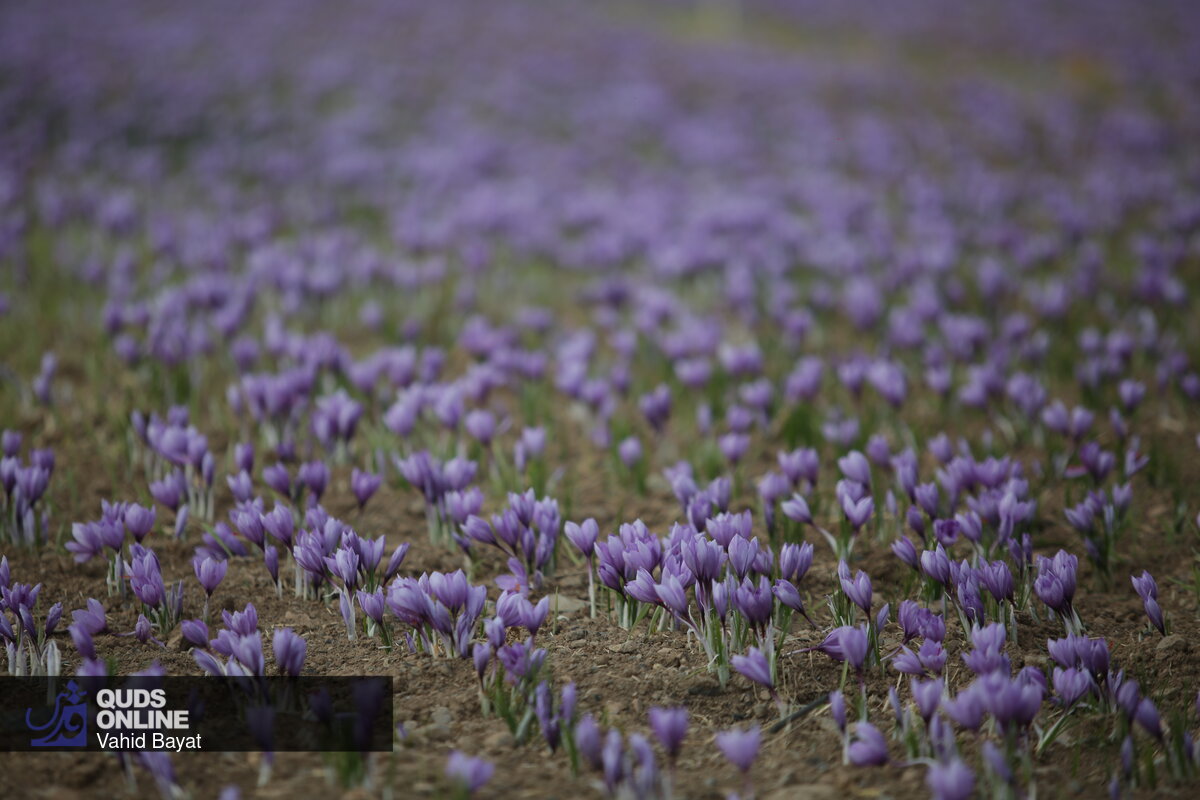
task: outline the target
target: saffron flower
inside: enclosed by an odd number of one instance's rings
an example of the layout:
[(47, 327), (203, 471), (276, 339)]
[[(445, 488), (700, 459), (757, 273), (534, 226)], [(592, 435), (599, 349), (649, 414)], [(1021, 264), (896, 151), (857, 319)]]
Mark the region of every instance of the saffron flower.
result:
[(849, 744), (846, 754), (850, 762), (856, 766), (881, 766), (887, 763), (889, 759), (886, 740), (879, 730), (868, 722), (862, 721), (855, 724), (855, 739)]
[(732, 729), (717, 733), (715, 738), (718, 747), (728, 760), (744, 773), (749, 771), (757, 757), (761, 741), (761, 729), (756, 725), (746, 730)]
[(688, 729), (689, 717), (687, 709), (682, 707), (669, 708), (652, 707), (649, 712), (649, 721), (651, 728), (667, 755), (668, 760), (672, 765), (677, 758)]
[(473, 795), (489, 781), (494, 773), (494, 765), (490, 762), (480, 758), (467, 755), (458, 750), (454, 750), (448, 758), (445, 771), (447, 777), (468, 795)]
[(274, 632), (272, 640), (272, 648), (277, 666), (281, 673), (295, 678), (301, 673), (306, 656), (307, 642), (290, 628), (280, 628)]

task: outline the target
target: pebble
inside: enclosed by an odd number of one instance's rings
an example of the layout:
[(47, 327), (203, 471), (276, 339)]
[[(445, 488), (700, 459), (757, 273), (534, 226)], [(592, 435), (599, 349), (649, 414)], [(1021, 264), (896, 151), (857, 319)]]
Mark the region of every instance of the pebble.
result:
[(444, 706), (440, 706), (434, 708), (431, 714), (431, 719), (435, 725), (450, 726), (453, 720), (453, 716), (449, 708)]
[(549, 605), (552, 610), (566, 614), (576, 612), (588, 608), (588, 604), (586, 601), (558, 593), (549, 596)]
[(432, 741), (445, 741), (453, 738), (453, 734), (449, 725), (434, 724), (426, 727), (425, 732), (426, 738)]
[(512, 738), (510, 733), (506, 731), (498, 731), (488, 735), (484, 740), (485, 748), (491, 750), (504, 749), (509, 747), (512, 743)]
[(1161, 639), (1156, 646), (1156, 658), (1160, 659), (1164, 659), (1175, 653), (1186, 653), (1189, 649), (1187, 641), (1180, 634), (1171, 634)]

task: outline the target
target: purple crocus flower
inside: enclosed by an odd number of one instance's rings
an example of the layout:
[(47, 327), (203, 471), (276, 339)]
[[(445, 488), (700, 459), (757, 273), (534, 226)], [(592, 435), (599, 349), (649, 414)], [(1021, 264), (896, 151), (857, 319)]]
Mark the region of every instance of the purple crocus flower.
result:
[(591, 714), (585, 714), (577, 722), (574, 729), (574, 739), (576, 747), (585, 762), (595, 771), (599, 771), (603, 767), (602, 752), (602, 742), (599, 728)]
[(1154, 703), (1147, 697), (1143, 697), (1138, 704), (1133, 715), (1133, 720), (1149, 734), (1160, 740), (1163, 738), (1163, 734), (1160, 715)]
[(186, 484), (181, 472), (177, 471), (158, 481), (153, 482), (149, 485), (149, 489), (155, 501), (169, 508), (173, 511), (178, 511), (186, 496)]
[(201, 620), (197, 619), (182, 620), (181, 629), (184, 640), (196, 647), (205, 648), (209, 647), (209, 633), (207, 625)]
[(813, 518), (807, 502), (803, 495), (794, 494), (790, 499), (783, 502), (780, 507), (784, 515), (794, 521), (806, 524), (813, 524)]
[(864, 665), (869, 646), (868, 636), (864, 626), (856, 627), (847, 625), (836, 628), (828, 634), (821, 644), (811, 649), (819, 650), (837, 661), (849, 662), (856, 671), (861, 672)]
[(889, 759), (886, 739), (879, 730), (868, 722), (862, 721), (855, 724), (855, 739), (846, 750), (848, 760), (856, 766), (881, 766), (887, 763)]
[(105, 544), (100, 534), (100, 528), (95, 522), (87, 523), (73, 523), (72, 528), (72, 540), (65, 543), (66, 549), (73, 554), (75, 563), (84, 563), (102, 554)]
[(257, 610), (253, 604), (248, 603), (243, 611), (236, 611), (231, 613), (227, 611), (222, 611), (222, 616), (225, 627), (230, 631), (240, 636), (248, 636), (257, 630), (258, 626)]
[(733, 605), (746, 619), (754, 628), (762, 628), (770, 618), (773, 610), (774, 598), (769, 581), (764, 577), (760, 577), (757, 586), (747, 579), (737, 586), (733, 593)]
[(799, 544), (787, 543), (780, 547), (778, 560), (780, 577), (794, 584), (798, 584), (804, 577), (810, 568), (813, 560), (814, 549), (812, 543), (804, 542)]
[(1064, 670), (1060, 667), (1055, 667), (1053, 674), (1053, 682), (1054, 688), (1064, 706), (1069, 707), (1073, 705), (1085, 696), (1092, 689), (1092, 680), (1088, 673), (1072, 668)]
[(264, 548), (264, 563), (273, 582), (278, 588), (279, 584), (279, 560), (278, 551), (276, 547), (272, 545)]
[(152, 641), (162, 646), (161, 642), (153, 636), (153, 628), (150, 622), (143, 614), (139, 614), (133, 633), (134, 637), (142, 644)]
[(252, 443), (242, 442), (235, 445), (234, 450), (234, 462), (238, 470), (249, 473), (253, 471), (253, 467), (255, 455), (254, 447)]
[(746, 730), (734, 729), (717, 733), (715, 738), (718, 747), (729, 761), (744, 773), (748, 772), (757, 757), (761, 741), (761, 729), (756, 725)]
[(1147, 616), (1158, 630), (1165, 635), (1166, 631), (1166, 626), (1163, 612), (1157, 601), (1158, 589), (1155, 579), (1148, 571), (1143, 570), (1140, 576), (1131, 576), (1131, 582), (1138, 596), (1142, 599)]
[(370, 593), (359, 590), (356, 593), (359, 604), (366, 616), (378, 624), (382, 623), (386, 607), (383, 589), (379, 588), (375, 592)]
[(561, 733), (557, 718), (553, 712), (553, 701), (549, 684), (544, 680), (537, 685), (534, 694), (534, 701), (535, 713), (541, 732), (552, 752), (556, 751), (560, 740)]
[(679, 578), (672, 574), (665, 574), (662, 582), (654, 586), (659, 602), (677, 616), (681, 617), (688, 612), (688, 602), (685, 589)]
[(492, 648), (490, 644), (486, 642), (477, 642), (473, 644), (472, 653), (472, 658), (475, 669), (481, 682), (492, 655)]
[(623, 440), (618, 447), (618, 454), (621, 461), (627, 468), (632, 468), (643, 459), (643, 450), (641, 442), (638, 438), (632, 436)]
[(651, 728), (667, 755), (668, 760), (672, 763), (676, 760), (687, 731), (689, 719), (687, 708), (679, 707), (670, 709), (657, 707), (652, 707), (649, 712), (649, 721)]
[(770, 665), (765, 655), (756, 647), (751, 647), (745, 655), (736, 655), (731, 658), (731, 663), (735, 670), (751, 681), (773, 691), (773, 681), (771, 675)]
[(468, 434), (477, 440), (486, 448), (490, 445), (496, 431), (496, 420), (492, 413), (484, 409), (476, 409), (467, 413), (464, 419), (464, 427)]
[(739, 581), (745, 578), (752, 568), (759, 551), (757, 538), (749, 540), (736, 535), (729, 543), (727, 550), (729, 558), (729, 565)]
[[(860, 569), (853, 578), (843, 577), (840, 580), (842, 590), (855, 605), (862, 609), (864, 613), (869, 615), (872, 601), (872, 584), (870, 578)], [(842, 566), (846, 565), (843, 560)]]
[(411, 546), (410, 542), (404, 542), (395, 549), (390, 557), (385, 569), (384, 580), (391, 580), (399, 570), (407, 553)]
[(848, 479), (864, 486), (869, 486), (871, 482), (871, 475), (870, 464), (866, 457), (859, 451), (852, 451), (838, 460), (838, 466), (843, 475)]
[(847, 722), (847, 712), (844, 694), (841, 690), (834, 690), (829, 693), (828, 699), (832, 718), (840, 731), (844, 734), (846, 730)]
[(235, 500), (240, 503), (250, 502), (254, 495), (253, 482), (249, 472), (242, 471), (235, 475), (230, 475), (226, 477), (227, 484)]
[(913, 569), (919, 569), (920, 565), (919, 556), (914, 544), (906, 535), (901, 535), (898, 539), (891, 544), (890, 549), (901, 561)]
[(445, 769), (446, 776), (469, 795), (473, 795), (489, 781), (494, 773), (494, 765), (490, 762), (477, 757), (468, 756), (457, 749), (449, 755)]
[[(84, 659), (95, 659), (96, 655), (92, 635), (87, 629), (77, 623), (68, 626), (68, 632), (76, 649)], [(8, 636), (9, 631), (5, 631), (3, 635), (7, 640)]]
[(914, 678), (911, 682), (911, 690), (921, 716), (927, 724), (941, 703), (944, 685), (942, 679), (936, 679), (925, 681)]
[(289, 628), (280, 628), (273, 633), (272, 646), (276, 664), (281, 673), (294, 677), (300, 675), (306, 655), (307, 645), (304, 639)]
[(300, 466), (297, 473), (298, 481), (308, 489), (311, 500), (319, 500), (324, 493), (330, 478), (329, 469), (323, 461), (318, 460), (305, 463)]
[(295, 528), (295, 523), (291, 509), (285, 506), (277, 504), (272, 511), (261, 515), (262, 526), (264, 530), (290, 550), (292, 545), (293, 535)]
[(131, 551), (132, 562), (129, 566), (130, 586), (134, 594), (144, 605), (155, 608), (162, 604), (166, 596), (166, 592), (157, 558), (153, 552), (138, 545), (134, 545)]
[(367, 502), (379, 488), (382, 482), (382, 477), (376, 474), (353, 468), (350, 484), (360, 509), (364, 508)]
[(586, 558), (591, 559), (593, 555), (596, 541), (599, 535), (599, 526), (595, 519), (590, 518), (581, 523), (577, 523), (569, 521), (564, 524), (563, 532), (571, 542)]
[(141, 543), (146, 536), (154, 528), (156, 517), (156, 511), (155, 507), (146, 508), (132, 502), (126, 507), (123, 517), (123, 522), (126, 529), (134, 538), (136, 542)]
[(874, 500), (868, 494), (854, 501), (849, 494), (844, 494), (841, 499), (841, 506), (844, 514), (852, 529), (856, 532), (869, 521), (874, 512)]
[(725, 459), (732, 465), (736, 465), (748, 449), (750, 442), (750, 437), (742, 433), (731, 432), (722, 436), (718, 439), (718, 446)]
[(265, 483), (272, 489), (285, 497), (290, 496), (291, 490), (291, 479), (286, 467), (284, 464), (278, 462), (275, 464), (264, 468), (262, 476)]
[(956, 724), (968, 730), (977, 731), (983, 723), (984, 705), (981, 685), (975, 682), (962, 689), (955, 697), (942, 699), (941, 707)]
[(961, 759), (955, 758), (947, 763), (935, 762), (929, 767), (926, 777), (926, 785), (931, 792), (934, 800), (968, 800), (974, 792), (975, 778), (972, 772)]
[(935, 550), (925, 550), (920, 555), (920, 563), (921, 571), (933, 581), (945, 587), (950, 584), (950, 560), (942, 545), (938, 544)]
[(197, 579), (200, 583), (206, 594), (210, 597), (226, 575), (228, 564), (226, 560), (215, 560), (209, 556), (202, 559), (197, 558), (193, 559), (193, 568)]
[(1076, 586), (1076, 573), (1078, 558), (1074, 555), (1061, 550), (1052, 558), (1038, 557), (1038, 575), (1034, 583), (1034, 591), (1042, 602), (1061, 616), (1068, 617), (1072, 614), (1072, 602)]
[[(72, 612), (73, 623), (81, 629), (92, 635), (106, 631), (108, 627), (105, 608), (101, 602), (94, 598), (88, 598), (86, 609), (76, 610)], [(0, 581), (0, 586), (7, 588), (6, 581)]]

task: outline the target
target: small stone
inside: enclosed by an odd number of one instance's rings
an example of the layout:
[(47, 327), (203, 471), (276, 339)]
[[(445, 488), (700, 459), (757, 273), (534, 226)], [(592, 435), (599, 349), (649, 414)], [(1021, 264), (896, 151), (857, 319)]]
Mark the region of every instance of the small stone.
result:
[(552, 612), (567, 614), (586, 609), (588, 605), (587, 601), (582, 600), (558, 593), (549, 596), (549, 606)]
[(511, 746), (512, 742), (512, 738), (511, 734), (505, 731), (498, 731), (488, 735), (484, 740), (484, 745), (486, 749), (491, 750), (503, 749)]
[(449, 727), (453, 720), (453, 715), (448, 707), (440, 706), (434, 708), (431, 714), (431, 718), (434, 724), (442, 726)]
[(1162, 638), (1156, 646), (1157, 658), (1162, 659), (1166, 658), (1175, 653), (1185, 653), (1189, 650), (1187, 641), (1180, 634), (1172, 634)]
[(445, 741), (453, 738), (453, 734), (449, 725), (435, 724), (427, 726), (426, 733), (427, 738), (432, 741)]

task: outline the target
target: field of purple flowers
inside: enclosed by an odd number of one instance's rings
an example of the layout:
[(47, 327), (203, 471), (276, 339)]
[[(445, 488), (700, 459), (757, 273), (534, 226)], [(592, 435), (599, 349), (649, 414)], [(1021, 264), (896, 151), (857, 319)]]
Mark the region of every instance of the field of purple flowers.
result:
[(1195, 797), (1200, 764), (1200, 210), (1200, 7), (1186, 0), (1016, 2), (780, 0), (561, 3), (383, 0), (168, 3), (17, 1), (0, 5), (0, 632), (10, 675), (395, 675), (393, 753), (0, 753), (0, 791), (11, 797), (349, 797), (896, 798)]

